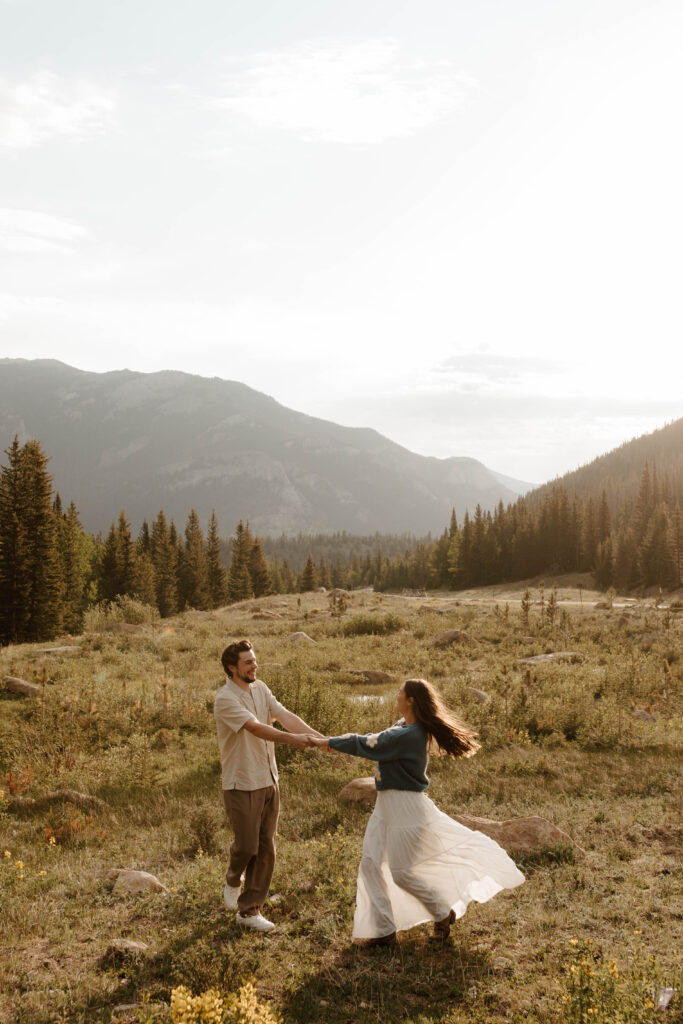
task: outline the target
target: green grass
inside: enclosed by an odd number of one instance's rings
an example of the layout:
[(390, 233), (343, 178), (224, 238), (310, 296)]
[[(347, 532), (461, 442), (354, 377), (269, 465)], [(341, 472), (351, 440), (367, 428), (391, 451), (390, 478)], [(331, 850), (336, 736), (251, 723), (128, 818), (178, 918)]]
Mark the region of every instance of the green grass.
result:
[[(144, 626), (138, 634), (102, 632), (85, 635), (80, 656), (37, 656), (37, 645), (0, 649), (0, 673), (45, 681), (41, 700), (0, 695), (0, 918), (3, 924), (0, 969), (0, 1020), (20, 1024), (112, 1020), (118, 1004), (140, 1004), (125, 1020), (169, 1021), (171, 987), (234, 993), (245, 977), (254, 977), (258, 996), (288, 1021), (430, 1024), (575, 1020), (617, 1022), (617, 1003), (630, 1000), (643, 1021), (642, 978), (679, 988), (665, 1020), (681, 1021), (681, 994), (674, 961), (681, 946), (681, 738), (683, 734), (683, 667), (679, 656), (683, 619), (646, 605), (610, 611), (570, 605), (562, 626), (542, 624), (534, 608), (528, 630), (515, 609), (477, 595), (412, 600), (354, 593), (342, 622), (315, 608), (318, 594), (291, 600), (289, 610), (270, 598), (257, 603), (281, 612), (280, 619), (254, 619), (254, 603)], [(228, 639), (248, 635), (255, 645), (263, 677), (286, 704), (324, 732), (373, 731), (393, 721), (395, 686), (365, 685), (352, 671), (377, 667), (401, 679), (419, 674), (431, 679), (481, 735), (484, 749), (468, 761), (431, 758), (431, 795), (442, 811), (499, 819), (536, 814), (551, 819), (575, 841), (516, 858), (528, 879), (521, 888), (469, 909), (444, 946), (430, 943), (426, 926), (404, 933), (395, 949), (362, 950), (351, 943), (356, 874), (368, 809), (340, 804), (336, 794), (350, 779), (373, 773), (369, 762), (280, 746), (282, 805), (271, 915), (279, 927), (271, 937), (246, 936), (222, 907), (221, 894), (229, 835), (223, 817), (211, 700), (222, 679), (219, 656)], [(102, 875), (113, 866), (150, 870), (169, 888), (169, 895), (119, 896)], [(587, 936), (599, 964), (617, 963), (618, 985), (596, 971), (603, 1016), (587, 1015), (593, 990), (583, 975), (584, 1003), (569, 967), (581, 964)], [(104, 800), (95, 808), (57, 804), (33, 808), (20, 801), (68, 787)], [(546, 650), (580, 650), (585, 662), (536, 666), (529, 674), (518, 659)], [(464, 629), (481, 642), (473, 647), (431, 648), (428, 640), (451, 628)], [(401, 621), (401, 631), (380, 635), (343, 627), (361, 619)], [(116, 936), (145, 941), (149, 951), (132, 957), (109, 949)], [(303, 649), (286, 638), (303, 628), (317, 643)], [(633, 720), (637, 706), (654, 712), (654, 723)], [(468, 686), (488, 692), (490, 703), (477, 704)], [(386, 700), (357, 701), (365, 694)]]

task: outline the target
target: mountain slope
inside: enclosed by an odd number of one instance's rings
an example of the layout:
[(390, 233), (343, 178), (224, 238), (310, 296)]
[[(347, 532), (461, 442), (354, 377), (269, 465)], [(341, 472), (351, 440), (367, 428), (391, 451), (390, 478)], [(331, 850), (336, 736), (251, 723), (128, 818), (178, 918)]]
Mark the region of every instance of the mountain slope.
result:
[(554, 486), (560, 486), (584, 499), (592, 498), (598, 501), (604, 489), (610, 507), (614, 512), (636, 499), (646, 461), (651, 473), (655, 472), (660, 484), (667, 482), (674, 494), (683, 492), (683, 417), (655, 431), (642, 435), (595, 459), (589, 463), (530, 492), (526, 498), (531, 502), (541, 498)]
[(239, 518), (249, 519), (254, 532), (269, 534), (345, 530), (352, 532), (439, 532), (447, 525), (453, 505), (461, 517), (467, 507), (493, 508), (499, 500), (512, 501), (517, 495), (479, 462), (469, 458), (436, 459), (415, 455), (371, 429), (347, 428), (288, 409), (271, 398), (240, 383), (170, 371), (146, 374), (125, 370), (99, 374), (84, 372), (52, 360), (4, 360), (0, 360), (0, 442), (4, 450), (17, 432), (21, 441), (35, 436), (50, 457), (55, 487), (67, 501), (75, 500), (87, 530), (105, 530), (122, 507), (136, 526), (162, 509), (181, 526), (193, 507), (205, 521), (214, 507), (224, 533), (232, 529)]

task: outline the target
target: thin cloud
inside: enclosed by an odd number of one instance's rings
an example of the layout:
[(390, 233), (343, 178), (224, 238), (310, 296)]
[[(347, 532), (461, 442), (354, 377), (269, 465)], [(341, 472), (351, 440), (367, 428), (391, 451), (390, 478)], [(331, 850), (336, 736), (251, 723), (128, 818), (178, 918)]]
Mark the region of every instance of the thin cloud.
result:
[(392, 39), (350, 41), (308, 40), (286, 50), (263, 52), (239, 62), (225, 83), (224, 95), (213, 98), (212, 103), (228, 111), (242, 115), (261, 127), (286, 131), (305, 139), (343, 144), (371, 144), (411, 135), (438, 122), (458, 108), (476, 87), (476, 82), (448, 61), (428, 62), (408, 59), (402, 55), (397, 41)]
[(114, 94), (82, 79), (69, 80), (46, 71), (42, 71), (19, 83), (12, 83), (0, 78), (0, 146), (9, 149), (24, 149), (36, 146), (56, 137), (78, 137), (88, 133), (102, 131), (110, 123), (115, 106)]
[(477, 351), (457, 354), (435, 366), (432, 372), (440, 383), (446, 382), (450, 385), (460, 382), (463, 388), (472, 388), (480, 384), (509, 382), (525, 378), (558, 374), (564, 369), (561, 361), (543, 357), (508, 355), (493, 352)]
[(0, 250), (16, 254), (64, 254), (72, 252), (75, 246), (89, 237), (89, 232), (82, 226), (74, 222), (37, 211), (11, 208), (0, 208)]

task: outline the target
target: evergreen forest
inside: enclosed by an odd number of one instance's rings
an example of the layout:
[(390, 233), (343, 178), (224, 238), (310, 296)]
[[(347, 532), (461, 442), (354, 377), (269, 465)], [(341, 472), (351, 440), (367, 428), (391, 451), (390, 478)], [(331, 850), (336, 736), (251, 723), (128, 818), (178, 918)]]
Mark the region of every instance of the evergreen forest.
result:
[[(581, 470), (488, 513), (479, 505), (459, 521), (454, 510), (440, 537), (403, 535), (358, 537), (345, 533), (273, 539), (255, 537), (246, 521), (239, 521), (230, 540), (222, 540), (214, 510), (204, 534), (196, 511), (191, 509), (182, 530), (160, 510), (153, 520), (144, 520), (136, 537), (124, 509), (115, 518), (106, 536), (92, 536), (83, 529), (76, 506), (54, 493), (46, 454), (38, 441), (12, 442), (0, 474), (0, 642), (45, 641), (61, 632), (78, 633), (88, 610), (127, 598), (156, 610), (162, 618), (188, 609), (207, 610), (253, 597), (324, 589), (370, 587), (378, 591), (442, 589), (454, 590), (572, 572), (592, 572), (598, 589), (624, 591), (680, 588), (683, 571), (683, 449), (679, 442), (683, 419), (660, 432), (668, 443), (654, 447), (651, 434), (614, 452), (625, 465), (617, 480), (603, 457)], [(602, 487), (598, 487), (595, 464), (603, 464)], [(636, 474), (633, 458), (645, 457)]]

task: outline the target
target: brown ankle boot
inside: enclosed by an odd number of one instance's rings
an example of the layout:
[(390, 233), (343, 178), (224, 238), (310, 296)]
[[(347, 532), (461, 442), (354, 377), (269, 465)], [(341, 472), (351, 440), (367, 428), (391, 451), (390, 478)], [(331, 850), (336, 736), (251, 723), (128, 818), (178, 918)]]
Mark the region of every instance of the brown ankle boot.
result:
[(434, 923), (433, 928), (433, 932), (430, 938), (435, 941), (444, 941), (449, 937), (451, 924), (455, 921), (455, 912), (451, 909), (447, 917), (440, 921)]
[(395, 931), (387, 935), (360, 940), (356, 940), (356, 944), (364, 948), (379, 947), (393, 945), (396, 941), (396, 933)]

